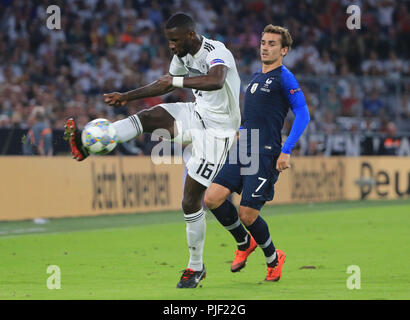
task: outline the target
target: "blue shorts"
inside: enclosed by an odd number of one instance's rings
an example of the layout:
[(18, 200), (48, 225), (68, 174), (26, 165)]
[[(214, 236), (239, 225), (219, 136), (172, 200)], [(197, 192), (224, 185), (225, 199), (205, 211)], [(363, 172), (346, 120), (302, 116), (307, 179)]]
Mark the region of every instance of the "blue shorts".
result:
[[(223, 167), (212, 182), (226, 187), (232, 192), (242, 193), (240, 205), (243, 206), (250, 207), (259, 211), (266, 202), (272, 200), (274, 196), (274, 186), (279, 176), (279, 172), (276, 168), (276, 162), (279, 155), (274, 156), (265, 154), (259, 154), (256, 158), (259, 164), (257, 172), (251, 175), (247, 175), (241, 174), (241, 169), (250, 167), (251, 163), (243, 165), (240, 160), (239, 156), (237, 157), (238, 161), (232, 165), (229, 160), (231, 158), (228, 156)], [(231, 151), (236, 151), (235, 149), (231, 149)]]

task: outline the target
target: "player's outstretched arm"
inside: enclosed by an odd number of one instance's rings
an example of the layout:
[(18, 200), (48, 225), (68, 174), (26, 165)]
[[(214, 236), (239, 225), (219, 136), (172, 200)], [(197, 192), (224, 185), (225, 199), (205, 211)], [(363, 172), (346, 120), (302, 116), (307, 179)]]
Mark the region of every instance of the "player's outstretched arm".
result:
[[(225, 82), (226, 77), (228, 68), (224, 65), (217, 65), (212, 67), (208, 73), (209, 74), (199, 76), (189, 77), (184, 78), (180, 77), (175, 77), (173, 78), (179, 78), (181, 81), (178, 86), (178, 80), (177, 82), (177, 86), (188, 88), (197, 89), (203, 91), (211, 91), (218, 90), (222, 88)], [(175, 80), (173, 82), (175, 85)]]
[(123, 93), (116, 92), (104, 94), (104, 100), (108, 105), (116, 107), (124, 106), (128, 102), (134, 100), (150, 97), (159, 96), (170, 92), (176, 88), (172, 84), (172, 76), (168, 75), (165, 75), (160, 78), (154, 82), (145, 86)]

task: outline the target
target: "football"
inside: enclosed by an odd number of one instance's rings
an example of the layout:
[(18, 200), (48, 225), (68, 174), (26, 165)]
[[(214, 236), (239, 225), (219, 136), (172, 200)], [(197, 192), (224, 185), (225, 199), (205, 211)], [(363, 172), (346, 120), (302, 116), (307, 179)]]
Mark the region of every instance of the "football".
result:
[(118, 139), (115, 128), (109, 120), (101, 118), (90, 121), (86, 126), (85, 126), (81, 136), (83, 145), (88, 149), (90, 153), (99, 155), (103, 155), (108, 153), (112, 151), (117, 145)]

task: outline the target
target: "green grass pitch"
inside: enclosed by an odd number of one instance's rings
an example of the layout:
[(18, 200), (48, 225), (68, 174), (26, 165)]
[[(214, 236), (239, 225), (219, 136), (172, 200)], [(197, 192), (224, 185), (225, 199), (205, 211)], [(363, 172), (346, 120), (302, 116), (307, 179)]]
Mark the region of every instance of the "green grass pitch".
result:
[[(293, 299), (410, 299), (410, 200), (391, 201), (351, 202), (328, 204), (294, 205), (264, 207), (261, 213), (268, 223), (276, 247), (284, 250), (287, 256), (280, 283), (267, 283), (263, 281), (266, 269), (262, 250), (258, 248), (249, 258), (246, 268), (235, 274), (229, 271), (235, 248), (233, 237), (213, 218), (211, 213), (207, 213), (207, 229), (204, 259), (208, 274), (197, 289), (175, 289), (179, 278), (188, 261), (188, 251), (185, 238), (185, 225), (181, 212), (174, 212), (78, 218), (54, 219), (45, 224), (35, 224), (31, 221), (0, 223), (0, 299), (78, 299), (197, 300), (208, 299), (232, 300), (255, 299), (260, 300)], [(47, 279), (53, 275), (46, 272), (49, 265), (57, 265), (60, 269), (61, 289), (47, 289)], [(360, 289), (347, 289), (348, 267), (353, 265), (360, 267)]]

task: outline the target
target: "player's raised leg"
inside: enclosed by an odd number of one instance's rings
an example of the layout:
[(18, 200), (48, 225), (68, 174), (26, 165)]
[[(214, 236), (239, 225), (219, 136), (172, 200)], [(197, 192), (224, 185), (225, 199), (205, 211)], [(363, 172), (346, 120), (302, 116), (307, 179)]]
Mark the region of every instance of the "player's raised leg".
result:
[[(120, 143), (129, 141), (144, 133), (150, 133), (159, 128), (167, 129), (171, 137), (174, 137), (174, 124), (175, 120), (172, 115), (159, 105), (146, 110), (143, 110), (138, 113), (121, 120), (114, 122), (113, 124), (116, 130)], [(89, 154), (86, 148), (82, 144), (81, 137), (81, 133), (75, 121), (72, 117), (66, 120), (65, 126), (64, 139), (69, 141), (72, 154), (74, 159), (81, 161), (85, 159)]]
[(237, 272), (244, 268), (248, 257), (256, 248), (257, 244), (251, 235), (250, 236), (239, 220), (238, 213), (231, 201), (227, 200), (228, 196), (231, 194), (231, 190), (220, 184), (216, 183), (212, 183), (205, 193), (204, 201), (209, 210), (213, 213), (216, 218), (233, 236), (237, 244), (237, 249), (235, 252), (235, 256), (231, 266), (231, 272)]
[(171, 137), (174, 137), (174, 117), (160, 105), (158, 105), (149, 109), (143, 110), (133, 115), (121, 120), (114, 122), (113, 124), (115, 128), (120, 142), (125, 142), (133, 139), (143, 133), (151, 133), (155, 130), (160, 128), (165, 129), (170, 133)]

